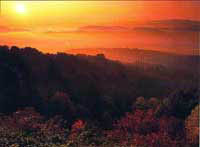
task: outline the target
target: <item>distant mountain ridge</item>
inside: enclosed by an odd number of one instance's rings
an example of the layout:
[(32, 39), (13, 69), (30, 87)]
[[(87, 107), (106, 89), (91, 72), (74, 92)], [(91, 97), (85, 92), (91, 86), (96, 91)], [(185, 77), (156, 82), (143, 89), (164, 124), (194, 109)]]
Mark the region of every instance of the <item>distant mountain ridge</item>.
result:
[(145, 50), (139, 49), (119, 48), (113, 48), (111, 49), (76, 49), (66, 50), (66, 53), (75, 54), (85, 54), (90, 55), (103, 54), (108, 58), (113, 60), (117, 60), (124, 63), (129, 63), (134, 64), (132, 63), (142, 64), (159, 64), (163, 65), (167, 67), (180, 68), (185, 68), (192, 69), (198, 66), (199, 66), (200, 57), (196, 55), (181, 55), (170, 53), (161, 52), (157, 51)]

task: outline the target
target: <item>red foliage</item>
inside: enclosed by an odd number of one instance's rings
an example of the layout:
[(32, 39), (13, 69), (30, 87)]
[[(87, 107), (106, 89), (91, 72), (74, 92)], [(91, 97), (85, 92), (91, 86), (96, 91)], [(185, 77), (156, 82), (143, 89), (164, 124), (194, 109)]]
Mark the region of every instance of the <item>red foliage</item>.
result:
[(75, 122), (72, 126), (72, 130), (79, 130), (84, 128), (85, 126), (85, 122), (82, 120), (79, 120), (75, 121)]
[(114, 124), (114, 129), (111, 131), (106, 132), (108, 138), (112, 139), (116, 142), (118, 142), (122, 145), (129, 145), (131, 144), (137, 146), (149, 146), (153, 147), (168, 146), (177, 146), (178, 142), (176, 141), (177, 137), (175, 133), (174, 135), (173, 133), (178, 130), (174, 130), (178, 124), (179, 124), (177, 119), (171, 117), (169, 118), (166, 117), (158, 118), (155, 115), (154, 110), (150, 109), (146, 111), (142, 110), (136, 110), (133, 114), (131, 113), (127, 113), (125, 117), (122, 118)]
[(190, 115), (189, 115), (185, 121), (185, 128), (187, 141), (188, 141), (191, 145), (196, 146), (194, 145), (199, 146), (199, 140), (200, 142), (199, 134), (200, 130), (199, 129), (199, 105), (197, 105), (192, 111)]
[(71, 131), (71, 132), (69, 136), (70, 139), (75, 139), (81, 131), (82, 130), (85, 128), (86, 124), (87, 123), (82, 120), (77, 120), (77, 122), (76, 120), (72, 126)]

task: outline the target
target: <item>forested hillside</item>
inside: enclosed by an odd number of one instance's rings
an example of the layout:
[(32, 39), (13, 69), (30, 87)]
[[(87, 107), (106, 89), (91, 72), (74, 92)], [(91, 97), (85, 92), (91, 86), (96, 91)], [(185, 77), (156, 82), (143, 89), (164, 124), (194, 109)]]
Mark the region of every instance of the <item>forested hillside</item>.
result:
[[(191, 127), (189, 124), (194, 122), (193, 117), (197, 118), (196, 113), (192, 111), (197, 111), (199, 94), (198, 87), (198, 73), (196, 72), (197, 66), (190, 66), (195, 70), (176, 70), (168, 66), (157, 64), (125, 64), (107, 59), (102, 53), (95, 56), (83, 55), (73, 55), (64, 53), (50, 54), (45, 54), (33, 48), (28, 47), (24, 48), (0, 46), (0, 121), (0, 145), (7, 146), (15, 145), (16, 146), (80, 146), (131, 146), (143, 147), (150, 146), (154, 147), (167, 146), (182, 146), (186, 144), (189, 146), (198, 146), (198, 133), (191, 132), (190, 129), (198, 130), (198, 127)], [(39, 134), (40, 138), (36, 138)]]

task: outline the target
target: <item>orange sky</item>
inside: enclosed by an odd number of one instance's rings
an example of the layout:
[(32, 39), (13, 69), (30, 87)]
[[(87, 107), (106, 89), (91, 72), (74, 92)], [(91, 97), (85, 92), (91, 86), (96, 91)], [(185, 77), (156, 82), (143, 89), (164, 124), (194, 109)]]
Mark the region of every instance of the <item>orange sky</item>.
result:
[[(17, 45), (21, 47), (28, 46), (35, 47), (45, 52), (51, 52), (64, 51), (69, 48), (81, 48), (102, 47), (106, 48), (125, 47), (133, 47), (168, 51), (189, 52), (187, 48), (196, 48), (198, 41), (198, 32), (193, 30), (188, 31), (188, 25), (194, 25), (190, 22), (186, 27), (184, 22), (175, 25), (182, 25), (183, 23), (187, 31), (180, 30), (182, 31), (178, 33), (169, 32), (159, 33), (157, 30), (152, 32), (148, 30), (133, 31), (133, 28), (151, 26), (151, 22), (157, 20), (182, 19), (187, 20), (200, 20), (200, 2), (196, 1), (162, 1), (158, 2), (136, 1), (76, 1), (48, 1), (44, 2), (36, 1), (2, 1), (1, 4), (0, 29), (0, 44)], [(165, 27), (169, 27), (164, 23)], [(177, 43), (184, 41), (184, 43)], [(171, 22), (167, 24), (170, 25)]]

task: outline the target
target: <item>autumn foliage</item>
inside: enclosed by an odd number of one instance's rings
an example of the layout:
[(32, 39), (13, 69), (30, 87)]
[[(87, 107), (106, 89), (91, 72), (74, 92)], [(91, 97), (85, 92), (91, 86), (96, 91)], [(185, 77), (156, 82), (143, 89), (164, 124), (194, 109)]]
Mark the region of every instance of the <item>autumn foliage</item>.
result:
[(192, 111), (190, 115), (188, 117), (185, 122), (186, 135), (187, 139), (189, 142), (190, 143), (197, 146), (199, 143), (199, 105), (197, 105)]
[[(184, 79), (171, 79), (171, 69), (162, 67), (162, 71), (150, 68), (147, 70), (134, 65), (125, 65), (118, 62), (109, 60), (103, 55), (92, 56), (80, 55), (71, 55), (63, 53), (51, 54), (44, 54), (33, 48), (28, 47), (24, 48), (0, 46), (0, 146), (5, 147), (83, 147), (197, 147), (199, 143), (199, 119), (198, 115), (199, 111), (199, 90), (195, 78), (189, 71), (184, 71)], [(177, 74), (182, 74), (182, 71), (172, 71)]]
[(173, 117), (167, 118), (168, 117), (156, 118), (155, 111), (151, 109), (146, 111), (142, 110), (136, 110), (135, 112), (131, 113), (127, 113), (126, 116), (117, 121), (114, 125), (114, 130), (112, 130), (107, 132), (107, 136), (112, 139), (113, 139), (121, 145), (130, 146), (130, 145), (137, 146), (150, 146), (154, 147), (167, 146), (176, 146), (182, 142), (182, 137), (181, 133), (182, 133), (181, 127), (178, 131), (177, 127), (180, 127), (180, 121)]

